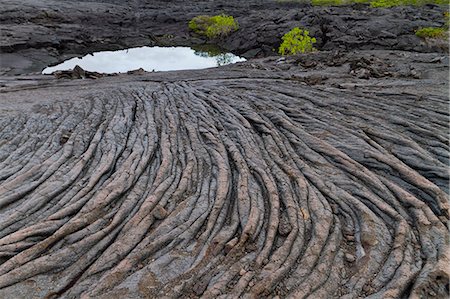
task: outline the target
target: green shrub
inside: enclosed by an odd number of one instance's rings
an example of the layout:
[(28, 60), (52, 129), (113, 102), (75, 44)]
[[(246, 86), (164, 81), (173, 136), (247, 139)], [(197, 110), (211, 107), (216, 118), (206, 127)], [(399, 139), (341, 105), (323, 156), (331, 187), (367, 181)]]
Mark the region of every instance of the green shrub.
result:
[(226, 15), (222, 14), (223, 15), (209, 16), (202, 15), (194, 18), (189, 22), (189, 28), (196, 33), (207, 37), (210, 39), (224, 37), (235, 31), (239, 28), (237, 21), (231, 16)]
[(423, 38), (443, 38), (447, 36), (447, 30), (444, 28), (430, 27), (426, 27), (420, 29), (415, 32), (416, 36)]
[(201, 15), (196, 17), (195, 17), (190, 21), (188, 25), (190, 30), (191, 30), (197, 33), (204, 35), (206, 34), (206, 30), (209, 25), (210, 27), (211, 20), (211, 16)]
[(310, 37), (308, 31), (295, 27), (289, 32), (285, 34), (282, 38), (283, 41), (279, 48), (279, 54), (284, 55), (294, 55), (299, 53), (311, 52), (317, 50), (313, 46), (314, 43), (316, 43), (316, 39), (314, 37)]

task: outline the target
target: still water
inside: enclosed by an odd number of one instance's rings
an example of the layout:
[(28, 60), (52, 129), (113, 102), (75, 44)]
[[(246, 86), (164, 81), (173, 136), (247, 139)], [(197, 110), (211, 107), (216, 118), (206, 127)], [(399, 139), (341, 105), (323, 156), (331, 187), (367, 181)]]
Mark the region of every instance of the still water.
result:
[(234, 54), (224, 52), (215, 47), (207, 46), (203, 46), (195, 48), (183, 47), (145, 47), (132, 48), (116, 51), (105, 51), (89, 54), (81, 58), (73, 58), (55, 66), (45, 68), (42, 72), (44, 74), (50, 74), (55, 71), (72, 69), (77, 65), (88, 71), (94, 71), (104, 73), (114, 73), (125, 72), (142, 68), (147, 71), (163, 71), (180, 70), (201, 69), (220, 66), (247, 60)]

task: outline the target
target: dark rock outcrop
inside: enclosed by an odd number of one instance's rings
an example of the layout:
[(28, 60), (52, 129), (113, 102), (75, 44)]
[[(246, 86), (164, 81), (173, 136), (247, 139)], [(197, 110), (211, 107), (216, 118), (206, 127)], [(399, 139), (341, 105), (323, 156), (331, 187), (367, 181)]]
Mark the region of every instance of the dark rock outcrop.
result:
[(444, 24), (443, 14), (445, 7), (434, 6), (412, 7), (398, 7), (390, 9), (371, 8), (365, 4), (341, 7), (315, 7), (305, 4), (285, 4), (274, 1), (147, 1), (140, 0), (128, 1), (64, 1), (4, 0), (0, 8), (1, 44), (0, 74), (16, 74), (38, 72), (50, 64), (75, 56), (86, 54), (95, 51), (121, 49), (135, 46), (150, 45), (190, 45), (207, 42), (200, 37), (192, 35), (187, 28), (188, 21), (197, 15), (226, 13), (236, 17), (240, 25), (240, 29), (226, 39), (213, 41), (226, 49), (249, 58), (274, 55), (274, 49), (278, 48), (282, 35), (297, 26), (308, 28), (318, 41), (317, 47), (322, 50), (358, 50), (391, 49), (422, 52), (445, 52), (445, 45), (427, 43), (414, 35), (414, 30), (428, 26), (440, 26)]

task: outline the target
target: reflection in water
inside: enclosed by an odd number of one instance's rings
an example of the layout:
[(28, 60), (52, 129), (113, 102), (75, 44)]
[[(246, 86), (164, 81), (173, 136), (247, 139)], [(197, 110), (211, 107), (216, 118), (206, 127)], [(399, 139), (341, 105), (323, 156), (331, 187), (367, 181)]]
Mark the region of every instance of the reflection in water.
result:
[(231, 53), (227, 53), (217, 46), (213, 45), (210, 45), (206, 44), (208, 45), (201, 45), (195, 46), (191, 49), (194, 49), (194, 54), (203, 57), (214, 57), (216, 60), (217, 66), (221, 66), (233, 63), (236, 62), (233, 60), (237, 57), (235, 55)]
[(55, 71), (72, 69), (77, 65), (88, 71), (93, 71), (105, 73), (114, 73), (125, 72), (141, 68), (147, 71), (165, 71), (176, 70), (199, 69), (214, 67), (246, 60), (231, 53), (225, 53), (216, 47), (206, 46), (193, 48), (185, 47), (142, 47), (116, 51), (106, 51), (93, 53), (80, 58), (73, 58), (53, 67), (48, 67), (41, 72), (44, 74), (50, 74)]

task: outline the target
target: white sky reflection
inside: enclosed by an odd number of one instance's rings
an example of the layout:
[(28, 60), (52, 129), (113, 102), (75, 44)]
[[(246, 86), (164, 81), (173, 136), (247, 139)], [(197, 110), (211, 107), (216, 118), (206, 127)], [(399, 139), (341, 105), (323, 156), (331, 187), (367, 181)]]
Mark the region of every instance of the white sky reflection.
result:
[[(214, 67), (220, 65), (245, 61), (245, 59), (228, 53), (212, 57), (203, 57), (194, 54), (194, 50), (188, 47), (140, 47), (123, 50), (115, 51), (106, 51), (94, 53), (93, 55), (89, 54), (81, 58), (73, 58), (55, 66), (46, 68), (41, 72), (44, 74), (50, 74), (55, 71), (72, 69), (77, 65), (88, 71), (93, 71), (105, 73), (112, 73), (125, 72), (141, 68), (147, 71), (164, 71), (177, 70), (200, 69)], [(224, 55), (226, 55), (225, 64), (224, 61)]]

